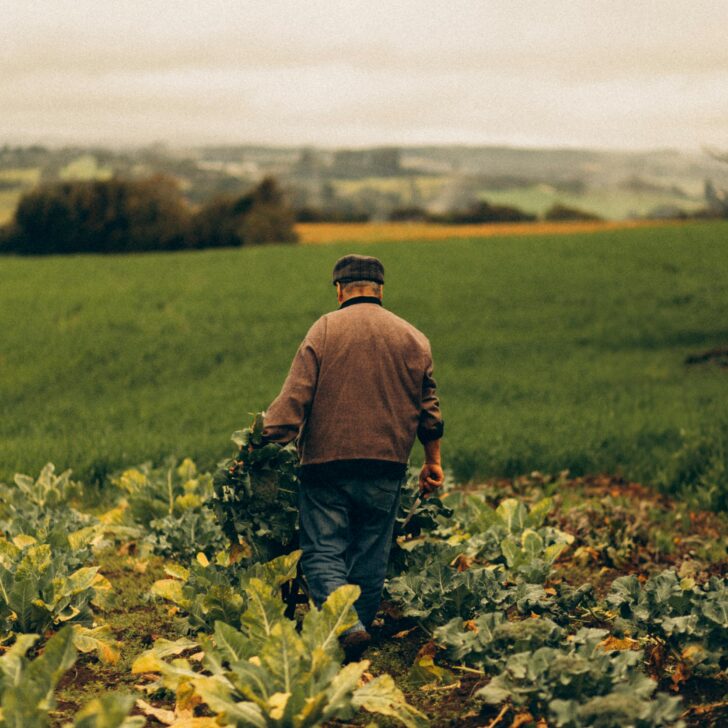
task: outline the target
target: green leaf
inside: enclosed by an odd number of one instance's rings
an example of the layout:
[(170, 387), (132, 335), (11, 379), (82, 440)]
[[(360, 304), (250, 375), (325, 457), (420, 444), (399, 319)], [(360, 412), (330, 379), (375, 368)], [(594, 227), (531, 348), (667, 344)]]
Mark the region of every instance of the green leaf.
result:
[(511, 534), (501, 541), (500, 547), (509, 568), (512, 568), (518, 564), (521, 560), (521, 551), (515, 539)]
[(543, 538), (535, 531), (527, 527), (522, 533), (521, 538), (522, 547), (527, 559), (531, 560), (540, 556), (544, 546)]
[(496, 509), (496, 513), (509, 533), (513, 533), (520, 532), (525, 526), (527, 514), (526, 508), (520, 501), (511, 498), (503, 500)]
[(716, 598), (705, 602), (702, 608), (702, 613), (710, 620), (725, 629), (728, 629), (728, 598), (724, 598), (720, 600)]
[(284, 620), (285, 605), (277, 593), (273, 593), (270, 585), (255, 577), (248, 582), (246, 593), (248, 601), (248, 607), (241, 617), (241, 623), (247, 638), (251, 641), (253, 654), (261, 649), (271, 635), (275, 625)]
[(564, 543), (555, 543), (548, 546), (544, 549), (543, 556), (545, 561), (549, 563), (554, 563), (559, 556), (564, 550), (568, 544)]
[(139, 716), (130, 718), (128, 716), (134, 706), (135, 698), (129, 695), (110, 693), (91, 700), (86, 706), (75, 714), (73, 728), (144, 728), (147, 719)]
[(256, 728), (265, 728), (269, 725), (260, 707), (254, 703), (247, 701), (236, 702), (231, 695), (231, 687), (228, 681), (221, 676), (210, 677), (200, 676), (193, 680), (195, 691), (210, 708), (222, 716), (227, 721), (237, 726), (252, 726)]
[(545, 497), (530, 507), (528, 514), (525, 520), (527, 526), (534, 528), (540, 527), (543, 523), (546, 517), (553, 507), (553, 499), (550, 497)]
[[(33, 610), (33, 603), (38, 596), (38, 584), (37, 579), (32, 576), (27, 574), (24, 579), (16, 579), (8, 596), (8, 605), (15, 614), (16, 618), (18, 631), (25, 632), (32, 632), (35, 627), (39, 627), (40, 631), (45, 630), (46, 624), (34, 624), (34, 618), (37, 610)], [(48, 620), (41, 620), (45, 622)]]
[(5, 679), (5, 684), (10, 685), (18, 684), (25, 665), (25, 656), (27, 652), (38, 640), (40, 636), (33, 634), (21, 634), (17, 636), (15, 643), (0, 657), (0, 668)]
[(251, 578), (256, 578), (269, 585), (269, 589), (280, 587), (285, 583), (294, 579), (296, 575), (298, 563), (302, 553), (299, 549), (292, 552), (263, 563), (257, 563), (248, 569), (241, 585), (246, 586), (248, 582)]
[(312, 653), (317, 647), (331, 654), (338, 654), (338, 638), (340, 634), (357, 622), (358, 618), (353, 606), (360, 594), (360, 587), (353, 585), (342, 585), (329, 595), (320, 610), (313, 607), (305, 617), (303, 622), (302, 637), (305, 644)]
[(221, 651), (227, 660), (232, 663), (249, 658), (254, 652), (249, 640), (240, 632), (228, 624), (216, 620), (214, 630), (214, 638), (217, 649)]
[(53, 706), (53, 692), (59, 680), (75, 661), (76, 655), (73, 645), (73, 636), (71, 627), (65, 627), (49, 640), (42, 654), (29, 664), (21, 676), (19, 682), (10, 689), (5, 689), (2, 698), (2, 710), (5, 728), (23, 728), (48, 725), (47, 711)]
[(487, 685), (476, 692), (475, 696), (490, 704), (497, 705), (503, 703), (511, 697), (511, 691), (505, 677), (500, 674), (491, 680)]
[(260, 654), (261, 661), (273, 678), (276, 692), (292, 692), (302, 672), (302, 661), (306, 654), (305, 647), (302, 640), (296, 632), (294, 624), (289, 620), (284, 619), (274, 624)]
[(358, 662), (352, 662), (343, 667), (332, 680), (326, 691), (326, 705), (321, 716), (325, 719), (330, 719), (336, 717), (340, 711), (348, 709), (352, 701), (352, 695), (358, 684), (364, 671), (369, 667), (369, 661), (365, 660)]

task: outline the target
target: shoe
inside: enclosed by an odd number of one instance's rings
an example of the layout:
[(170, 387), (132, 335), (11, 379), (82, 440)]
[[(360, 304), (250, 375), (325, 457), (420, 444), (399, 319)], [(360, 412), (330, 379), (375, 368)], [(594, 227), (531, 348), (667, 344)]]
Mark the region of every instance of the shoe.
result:
[(364, 628), (346, 633), (340, 638), (340, 642), (345, 654), (345, 662), (351, 662), (358, 661), (371, 642), (371, 636)]

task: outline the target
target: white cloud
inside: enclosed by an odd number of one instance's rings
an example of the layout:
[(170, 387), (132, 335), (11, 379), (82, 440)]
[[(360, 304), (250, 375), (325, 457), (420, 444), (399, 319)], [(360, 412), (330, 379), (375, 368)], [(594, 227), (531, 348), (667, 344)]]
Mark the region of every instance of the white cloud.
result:
[(728, 145), (728, 48), (724, 36), (728, 21), (728, 3), (667, 0), (637, 3), (612, 0), (417, 2), (275, 2), (101, 2), (15, 3), (0, 31), (0, 141), (54, 140), (144, 142), (159, 138), (185, 144), (210, 141), (337, 144), (453, 142), (615, 146)]

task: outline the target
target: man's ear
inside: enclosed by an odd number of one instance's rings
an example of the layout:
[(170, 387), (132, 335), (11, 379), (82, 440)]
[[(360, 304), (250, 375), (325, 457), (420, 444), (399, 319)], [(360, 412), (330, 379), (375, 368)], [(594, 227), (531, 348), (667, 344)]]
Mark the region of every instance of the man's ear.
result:
[(342, 289), (341, 285), (338, 281), (336, 284), (337, 298), (339, 304), (341, 304), (343, 301)]

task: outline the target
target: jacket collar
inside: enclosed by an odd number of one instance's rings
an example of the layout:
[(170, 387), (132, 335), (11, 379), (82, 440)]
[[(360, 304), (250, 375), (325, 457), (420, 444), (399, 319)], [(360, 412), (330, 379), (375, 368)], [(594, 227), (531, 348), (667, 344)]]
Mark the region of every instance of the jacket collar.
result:
[(355, 296), (357, 297), (350, 298), (343, 302), (339, 307), (339, 309), (345, 308), (351, 305), (362, 303), (373, 303), (382, 306), (382, 301), (378, 297), (372, 296)]

